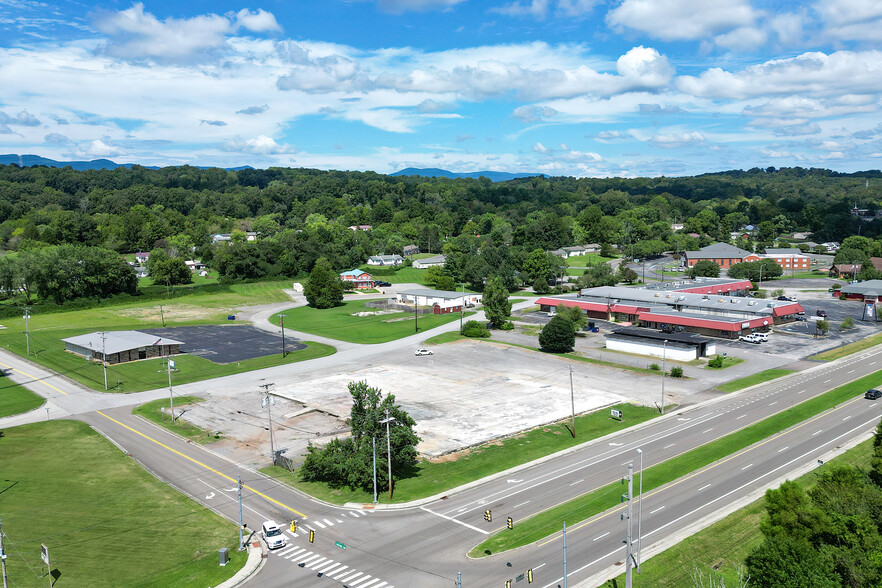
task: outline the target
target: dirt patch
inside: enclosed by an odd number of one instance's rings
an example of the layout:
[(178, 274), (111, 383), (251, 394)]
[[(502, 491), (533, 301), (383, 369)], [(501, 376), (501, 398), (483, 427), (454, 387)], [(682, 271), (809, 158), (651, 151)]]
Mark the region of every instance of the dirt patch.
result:
[(129, 308), (117, 310), (116, 313), (123, 316), (148, 321), (154, 321), (161, 320), (163, 316), (167, 320), (193, 320), (209, 318), (216, 316), (220, 311), (217, 309), (211, 309), (193, 305), (183, 304), (177, 304), (173, 305), (162, 305), (162, 313), (160, 313), (159, 306)]
[(353, 313), (351, 316), (361, 317), (381, 315), (392, 314), (396, 314), (402, 312), (398, 310), (383, 310), (381, 311), (365, 311)]

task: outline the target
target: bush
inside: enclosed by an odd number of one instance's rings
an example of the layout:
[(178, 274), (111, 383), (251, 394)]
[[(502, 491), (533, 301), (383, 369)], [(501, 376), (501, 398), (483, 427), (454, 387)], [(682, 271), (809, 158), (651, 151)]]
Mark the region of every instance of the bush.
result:
[(472, 338), (486, 338), (490, 337), (490, 331), (485, 325), (477, 321), (471, 320), (465, 323), (460, 333), (464, 336)]
[(842, 331), (850, 329), (854, 327), (854, 322), (852, 318), (851, 317), (847, 317), (847, 318), (843, 320), (840, 326), (840, 330)]
[(660, 366), (656, 363), (652, 363), (647, 367), (651, 370), (655, 371), (659, 371), (660, 370)]
[(545, 326), (539, 334), (539, 343), (542, 349), (552, 352), (559, 353), (572, 351), (575, 344), (575, 329), (571, 320), (564, 316), (560, 315), (556, 315)]
[(716, 357), (708, 361), (708, 366), (712, 368), (723, 368), (723, 357), (720, 355), (716, 355)]
[(670, 376), (676, 378), (682, 378), (684, 374), (683, 373), (683, 368), (679, 366), (676, 366), (671, 368), (670, 372)]
[(500, 330), (508, 331), (514, 329), (514, 325), (512, 321), (507, 321), (500, 326)]

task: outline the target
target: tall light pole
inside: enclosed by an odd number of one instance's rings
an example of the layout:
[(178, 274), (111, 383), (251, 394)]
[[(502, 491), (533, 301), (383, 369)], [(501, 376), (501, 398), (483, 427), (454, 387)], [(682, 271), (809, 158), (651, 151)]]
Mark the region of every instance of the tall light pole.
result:
[(640, 477), (638, 494), (639, 492), (638, 515), (638, 541), (636, 563), (637, 573), (640, 574), (640, 565), (641, 559), (640, 555), (642, 547), (642, 489), (643, 467), (643, 453), (641, 448), (635, 449), (640, 456)]
[(29, 356), (29, 320), (31, 307), (27, 306), (23, 308), (24, 313), (23, 318), (25, 319), (26, 327), (26, 356)]
[(664, 415), (665, 395), (665, 386), (666, 366), (665, 368), (666, 360), (666, 345), (669, 340), (664, 340), (663, 347), (663, 359), (662, 372), (661, 395), (661, 414)]
[(563, 588), (567, 588), (567, 581), (568, 583), (567, 574), (567, 568), (566, 545), (566, 524), (564, 520), (562, 529), (563, 547)]
[(169, 355), (167, 358), (168, 386), (169, 385), (170, 408), (172, 421), (173, 425), (175, 421), (175, 417), (173, 405), (173, 392), (171, 374), (172, 369), (175, 367), (173, 359), (172, 361)]
[(244, 551), (245, 549), (243, 538), (243, 527), (242, 504), (242, 488), (241, 475), (237, 475), (237, 491), (239, 511), (239, 551)]
[(285, 341), (284, 322), (285, 314), (280, 314), (281, 331), (282, 337), (282, 354), (283, 360), (286, 356)]
[(269, 391), (270, 387), (275, 385), (272, 383), (267, 383), (259, 385), (264, 389), (264, 397), (262, 401), (262, 406), (268, 409), (269, 429), (269, 437), (271, 449), (271, 456), (273, 465), (275, 465), (275, 455), (273, 433), (273, 428), (271, 412), (271, 407), (274, 403), (274, 400)]
[(107, 380), (107, 375), (106, 344), (106, 332), (101, 332), (102, 346), (102, 363), (104, 375), (104, 383), (105, 391), (109, 390), (108, 389)]
[(464, 307), (465, 301), (464, 288), (464, 284), (465, 283), (461, 282), (461, 287), (462, 295), (461, 302), (460, 307), (461, 305), (460, 328), (460, 333), (462, 333), (463, 325)]
[(377, 492), (377, 483), (376, 460), (376, 436), (372, 436), (372, 441), (373, 468), (373, 503), (376, 504), (378, 503)]
[(632, 506), (633, 484), (633, 464), (628, 464), (628, 475), (627, 479), (628, 485), (628, 490), (627, 499), (628, 503), (626, 516), (628, 520), (628, 526), (626, 544), (626, 575), (625, 584), (626, 588), (632, 588), (632, 572), (633, 554), (632, 531)]
[(396, 420), (394, 417), (389, 417), (389, 412), (386, 408), (386, 419), (380, 421), (381, 424), (386, 423), (387, 441), (388, 469), (389, 500), (392, 500), (392, 469), (391, 448), (390, 427), (390, 423)]
[(569, 368), (570, 377), (571, 397), (572, 421), (572, 435), (575, 439), (576, 434), (575, 425), (574, 395), (573, 378), (573, 368), (572, 364)]

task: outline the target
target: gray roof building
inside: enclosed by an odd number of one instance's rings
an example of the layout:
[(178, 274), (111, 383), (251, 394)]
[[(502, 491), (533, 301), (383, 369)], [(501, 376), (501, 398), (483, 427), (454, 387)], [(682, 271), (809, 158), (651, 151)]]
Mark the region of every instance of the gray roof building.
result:
[(865, 296), (878, 297), (882, 296), (882, 280), (869, 280), (856, 284), (852, 284), (844, 286), (841, 289), (842, 294), (856, 294)]
[(685, 253), (688, 259), (701, 259), (722, 258), (733, 259), (735, 258), (742, 259), (752, 253), (726, 243), (715, 243), (708, 246), (704, 247), (697, 251), (686, 251)]
[(86, 357), (103, 359), (112, 364), (159, 356), (176, 354), (180, 352), (180, 346), (184, 342), (136, 331), (111, 331), (109, 332), (96, 332), (63, 339), (67, 351)]

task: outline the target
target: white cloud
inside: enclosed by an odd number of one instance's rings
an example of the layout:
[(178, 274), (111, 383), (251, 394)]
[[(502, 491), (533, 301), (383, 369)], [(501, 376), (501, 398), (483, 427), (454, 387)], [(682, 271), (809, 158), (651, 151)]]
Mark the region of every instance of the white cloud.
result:
[(223, 144), (221, 148), (226, 151), (264, 155), (291, 153), (296, 151), (293, 147), (286, 145), (280, 145), (272, 138), (265, 135), (259, 135), (258, 137), (247, 140), (237, 136), (230, 139)]
[(746, 0), (717, 0), (713, 2), (702, 0), (624, 0), (620, 5), (608, 13), (606, 19), (609, 25), (618, 28), (632, 28), (664, 41), (703, 39), (720, 32), (753, 25), (758, 15)]
[(453, 105), (446, 103), (437, 101), (430, 99), (425, 99), (416, 108), (417, 112), (425, 114), (433, 114), (452, 109)]
[(715, 44), (720, 47), (731, 50), (740, 51), (747, 51), (754, 50), (765, 43), (767, 39), (767, 34), (764, 30), (753, 27), (740, 27), (738, 29), (716, 36), (714, 40)]
[(32, 114), (27, 112), (26, 110), (23, 110), (14, 116), (7, 115), (4, 111), (0, 111), (0, 134), (12, 134), (13, 132), (10, 126), (18, 126), (33, 127), (41, 124), (39, 120)]
[(657, 134), (650, 139), (650, 143), (656, 147), (669, 148), (679, 148), (697, 144), (705, 143), (707, 139), (702, 133), (695, 131), (681, 131), (669, 133)]
[(556, 110), (547, 106), (522, 106), (517, 108), (513, 111), (512, 116), (524, 123), (532, 123), (547, 118), (551, 118), (558, 114)]
[(659, 54), (657, 50), (641, 46), (633, 48), (617, 59), (617, 70), (620, 75), (627, 80), (633, 80), (633, 84), (626, 84), (629, 90), (658, 88), (667, 85), (674, 73), (674, 69), (666, 57)]
[(681, 76), (676, 81), (677, 88), (686, 93), (698, 96), (738, 99), (766, 95), (807, 93), (818, 96), (828, 96), (846, 92), (854, 94), (882, 92), (882, 51), (839, 51), (828, 55), (822, 52), (810, 52), (792, 58), (778, 59), (747, 67), (739, 72), (729, 72), (719, 68), (713, 68), (705, 71), (698, 76)]
[(260, 106), (253, 106), (244, 108), (236, 111), (236, 114), (253, 115), (261, 114), (269, 109), (268, 104), (264, 104)]
[(250, 31), (258, 33), (281, 31), (281, 27), (272, 13), (267, 12), (262, 9), (252, 12), (247, 9), (242, 9), (236, 15), (236, 24)]
[(547, 154), (551, 152), (550, 150), (541, 143), (539, 142), (538, 142), (534, 144), (533, 149), (534, 152), (542, 154)]
[(548, 14), (550, 4), (550, 0), (517, 0), (501, 7), (495, 7), (490, 9), (491, 12), (495, 12), (511, 16), (529, 16), (541, 20), (545, 18)]

